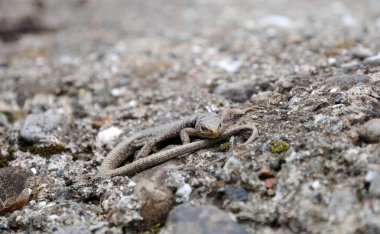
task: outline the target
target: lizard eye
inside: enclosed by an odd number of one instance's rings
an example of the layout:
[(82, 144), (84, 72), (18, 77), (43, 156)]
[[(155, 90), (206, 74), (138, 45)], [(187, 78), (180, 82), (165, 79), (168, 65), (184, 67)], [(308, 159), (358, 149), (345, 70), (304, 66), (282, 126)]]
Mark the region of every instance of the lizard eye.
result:
[(203, 126), (200, 127), (201, 131), (206, 131), (206, 128)]

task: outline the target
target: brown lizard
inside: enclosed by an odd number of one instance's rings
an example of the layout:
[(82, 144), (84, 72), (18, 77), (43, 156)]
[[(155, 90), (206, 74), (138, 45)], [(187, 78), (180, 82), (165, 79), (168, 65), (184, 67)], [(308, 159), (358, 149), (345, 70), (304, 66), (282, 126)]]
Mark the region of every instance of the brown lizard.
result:
[[(106, 157), (99, 168), (100, 173), (107, 175), (122, 175), (120, 174), (132, 175), (148, 168), (184, 154), (192, 152), (212, 145), (222, 141), (231, 136), (241, 131), (252, 130), (252, 134), (246, 143), (253, 141), (257, 134), (257, 128), (253, 125), (237, 126), (230, 129), (226, 130), (223, 121), (232, 114), (243, 115), (252, 110), (258, 108), (254, 106), (246, 109), (231, 109), (223, 111), (220, 117), (215, 113), (202, 113), (182, 120), (156, 127), (147, 129), (133, 135), (117, 145)], [(184, 145), (149, 155), (155, 145), (159, 142), (176, 137), (180, 136)], [(133, 162), (121, 167), (119, 167), (128, 157), (132, 156), (141, 143), (136, 143), (142, 140), (146, 141)], [(210, 139), (190, 143), (190, 136), (192, 136)]]

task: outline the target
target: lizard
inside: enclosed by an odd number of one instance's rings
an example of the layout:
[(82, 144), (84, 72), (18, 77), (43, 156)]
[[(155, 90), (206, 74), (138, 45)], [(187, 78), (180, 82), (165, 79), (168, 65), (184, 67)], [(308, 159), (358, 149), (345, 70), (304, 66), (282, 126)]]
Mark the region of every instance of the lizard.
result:
[[(133, 135), (120, 143), (112, 150), (108, 154), (98, 169), (102, 174), (109, 175), (115, 175), (124, 174), (131, 175), (158, 164), (181, 155), (201, 149), (217, 143), (241, 131), (252, 130), (253, 132), (251, 137), (246, 143), (248, 143), (257, 134), (257, 130), (254, 125), (238, 126), (227, 130), (223, 124), (224, 120), (232, 114), (243, 115), (252, 110), (256, 109), (257, 105), (244, 109), (229, 109), (222, 112), (220, 116), (212, 112), (201, 113), (187, 118), (160, 126), (146, 129)], [(178, 136), (181, 138), (183, 145), (175, 148), (153, 154), (147, 157), (157, 143)], [(135, 144), (137, 142), (143, 140), (147, 141), (136, 155), (136, 160), (122, 167), (118, 168), (123, 162), (135, 152), (138, 147), (141, 147), (141, 143)], [(190, 143), (190, 137), (199, 137), (209, 139)]]

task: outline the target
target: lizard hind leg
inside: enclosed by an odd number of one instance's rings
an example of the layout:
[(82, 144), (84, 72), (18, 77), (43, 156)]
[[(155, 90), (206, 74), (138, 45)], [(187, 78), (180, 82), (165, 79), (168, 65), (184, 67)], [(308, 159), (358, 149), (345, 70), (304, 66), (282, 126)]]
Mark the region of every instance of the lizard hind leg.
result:
[(151, 140), (149, 141), (143, 145), (144, 146), (140, 149), (135, 157), (135, 160), (138, 160), (140, 158), (147, 157), (151, 153), (158, 142), (159, 141)]

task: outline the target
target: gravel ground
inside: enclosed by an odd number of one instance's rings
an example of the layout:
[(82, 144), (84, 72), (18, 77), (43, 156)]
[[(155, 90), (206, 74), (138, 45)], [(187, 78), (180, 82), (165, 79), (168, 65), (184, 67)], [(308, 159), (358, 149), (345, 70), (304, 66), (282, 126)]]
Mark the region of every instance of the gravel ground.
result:
[[(380, 233), (380, 0), (317, 1), (295, 0), (225, 0), (142, 1), (136, 0), (0, 1), (0, 233), (192, 233)], [(233, 121), (241, 123), (258, 123), (259, 137), (251, 145), (241, 145), (242, 137), (234, 137), (222, 145), (198, 151), (143, 172), (131, 178), (124, 176), (107, 177), (99, 174), (97, 168), (111, 149), (123, 139), (143, 129), (176, 120), (196, 112), (219, 111), (229, 108), (243, 108), (258, 104), (261, 108)]]

